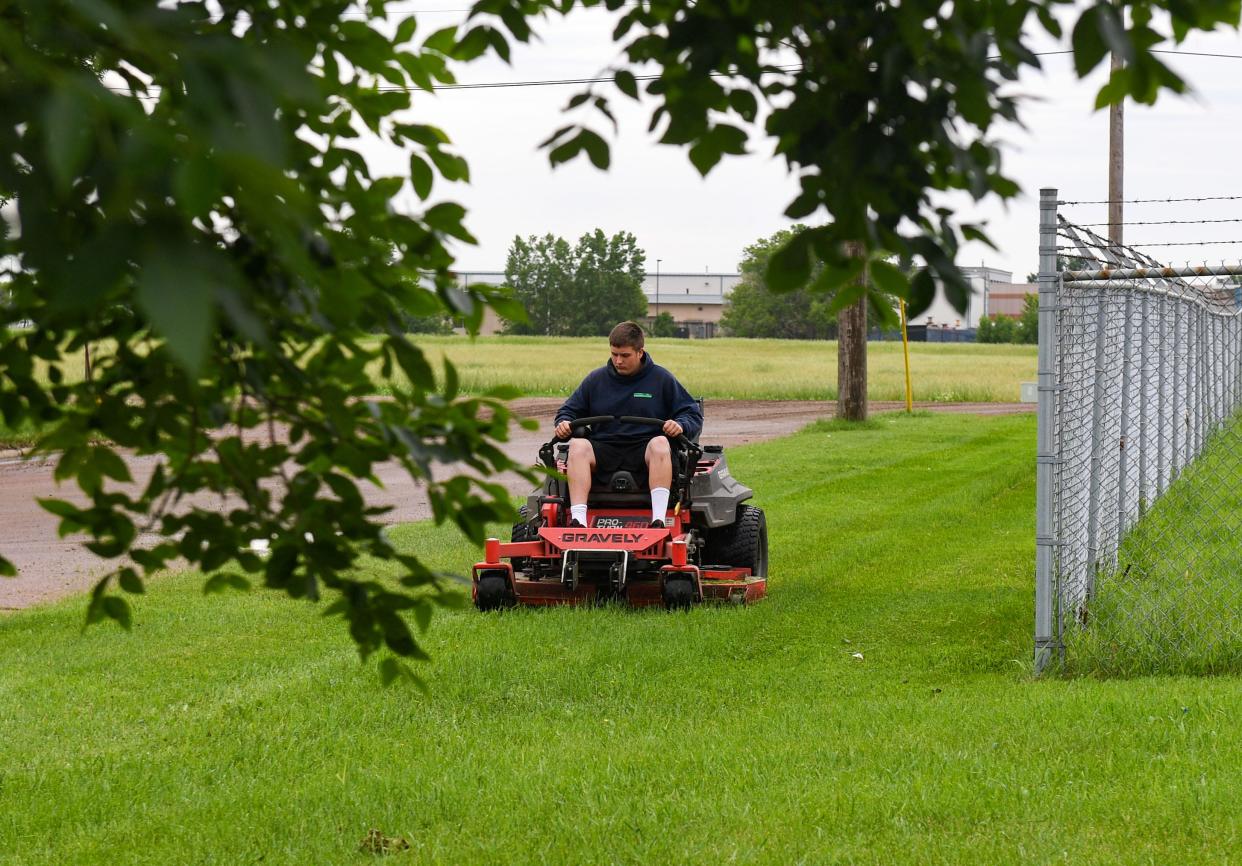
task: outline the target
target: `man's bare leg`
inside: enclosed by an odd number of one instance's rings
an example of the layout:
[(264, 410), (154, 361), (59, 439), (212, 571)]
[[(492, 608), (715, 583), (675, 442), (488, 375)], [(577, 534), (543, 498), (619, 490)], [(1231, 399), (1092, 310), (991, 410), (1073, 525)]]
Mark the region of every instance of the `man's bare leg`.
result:
[(651, 438), (647, 446), (644, 457), (648, 470), (648, 485), (651, 491), (652, 521), (665, 522), (672, 475), (671, 449), (667, 438), (663, 436)]
[(587, 519), (586, 511), (588, 497), (596, 464), (595, 452), (589, 440), (582, 438), (570, 439), (567, 474), (570, 497), (570, 506), (571, 520), (576, 520), (585, 526)]

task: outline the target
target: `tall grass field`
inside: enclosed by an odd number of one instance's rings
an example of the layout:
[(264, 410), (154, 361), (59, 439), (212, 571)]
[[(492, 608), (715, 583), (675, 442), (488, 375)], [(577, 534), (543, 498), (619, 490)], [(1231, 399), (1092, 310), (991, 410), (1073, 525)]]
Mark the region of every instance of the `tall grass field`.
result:
[[(654, 359), (673, 371), (694, 396), (715, 399), (837, 399), (837, 345), (835, 341), (719, 339), (699, 340), (652, 340), (647, 345)], [(608, 361), (607, 338), (417, 336), (416, 341), (439, 370), (445, 358), (457, 367), (463, 391), (480, 393), (501, 385), (517, 385), (527, 396), (567, 396), (589, 370)], [(910, 358), (913, 399), (932, 402), (1010, 402), (1019, 400), (1021, 382), (1036, 379), (1036, 346), (960, 343), (911, 343)], [(871, 342), (868, 347), (868, 388), (871, 401), (892, 401), (905, 399), (905, 363), (900, 342)], [(15, 429), (0, 418), (0, 448), (27, 447), (36, 442), (41, 428), (29, 424)], [(85, 361), (78, 352), (63, 362), (66, 381), (82, 381)], [(381, 381), (377, 364), (374, 371), (376, 393), (387, 393), (406, 384), (404, 380)], [(91, 349), (96, 363), (105, 360), (110, 347), (102, 343)]]
[[(837, 342), (831, 341), (762, 340), (718, 338), (709, 340), (650, 339), (646, 347), (655, 361), (673, 371), (693, 395), (719, 399), (837, 399)], [(457, 367), (464, 388), (478, 392), (503, 384), (515, 384), (531, 395), (569, 395), (586, 371), (608, 361), (606, 338), (483, 337), (472, 340), (461, 337), (418, 337), (418, 343), (431, 358), (446, 357)], [(1036, 380), (1036, 346), (962, 343), (911, 343), (909, 348), (913, 396), (916, 401), (953, 402), (1006, 402), (1019, 400), (1021, 382)], [(868, 387), (870, 400), (903, 400), (905, 396), (905, 366), (901, 342), (872, 342), (868, 344)]]
[[(340, 624), (312, 605), (255, 593), (203, 598), (195, 574), (159, 580), (137, 601), (134, 631), (82, 626), (85, 601), (78, 599), (0, 618), (0, 864), (596, 864), (1082, 864), (1230, 864), (1241, 850), (1242, 690), (1235, 678), (1033, 679), (1030, 665), (1034, 544), (1034, 417), (883, 416), (857, 428), (824, 422), (790, 438), (729, 451), (732, 473), (756, 490), (772, 533), (770, 597), (752, 608), (701, 607), (684, 614), (608, 607), (438, 614), (425, 637), (433, 661), (419, 667), (429, 690), (380, 686), (375, 664), (360, 665)], [(449, 532), (422, 523), (394, 530), (395, 540), (442, 568), (462, 572), (478, 553)]]

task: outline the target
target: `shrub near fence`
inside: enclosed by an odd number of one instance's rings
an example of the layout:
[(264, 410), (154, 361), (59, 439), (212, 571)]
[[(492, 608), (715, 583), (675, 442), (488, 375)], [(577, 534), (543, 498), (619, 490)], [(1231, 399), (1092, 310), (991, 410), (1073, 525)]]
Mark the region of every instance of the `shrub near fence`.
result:
[[(1242, 499), (1239, 495), (1239, 409), (1242, 404), (1242, 322), (1234, 284), (1242, 267), (1167, 268), (1130, 248), (1117, 246), (1058, 215), (1055, 191), (1045, 191), (1041, 204), (1040, 381), (1037, 529), (1036, 667), (1058, 658), (1068, 670), (1117, 673), (1242, 670), (1242, 605), (1237, 578), (1242, 561)], [(1068, 249), (1087, 261), (1086, 268), (1056, 271), (1057, 251)]]

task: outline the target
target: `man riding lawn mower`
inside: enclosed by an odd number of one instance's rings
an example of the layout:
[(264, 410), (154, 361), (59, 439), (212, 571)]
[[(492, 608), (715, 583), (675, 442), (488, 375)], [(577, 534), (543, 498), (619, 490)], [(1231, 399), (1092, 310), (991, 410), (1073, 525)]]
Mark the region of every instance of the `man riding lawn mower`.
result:
[(489, 538), (484, 561), (473, 567), (473, 598), (481, 611), (517, 604), (588, 603), (613, 597), (637, 605), (663, 604), (670, 608), (684, 608), (697, 601), (751, 602), (766, 595), (767, 537), (763, 511), (745, 503), (754, 493), (731, 477), (721, 446), (698, 445), (703, 410), (669, 372), (656, 365), (645, 351), (642, 329), (628, 321), (612, 329), (609, 364), (590, 373), (557, 414), (555, 437), (540, 448), (539, 459), (551, 471), (545, 483), (530, 494), (508, 544)]

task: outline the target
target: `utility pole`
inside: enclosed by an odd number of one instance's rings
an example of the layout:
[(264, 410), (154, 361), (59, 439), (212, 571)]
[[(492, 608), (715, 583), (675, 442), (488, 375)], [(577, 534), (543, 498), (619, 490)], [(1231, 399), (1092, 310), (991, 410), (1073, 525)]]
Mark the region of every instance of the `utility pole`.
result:
[[(866, 342), (867, 300), (865, 296), (856, 303), (841, 311), (838, 316), (838, 417), (852, 421), (862, 421), (867, 419), (867, 347)], [(858, 242), (847, 242), (845, 251), (850, 258), (861, 258), (864, 254), (863, 245)], [(857, 285), (866, 286), (867, 275), (865, 267), (856, 281)]]
[[(1108, 205), (1109, 240), (1111, 245), (1119, 246), (1123, 243), (1124, 153), (1124, 98), (1110, 105), (1109, 163), (1108, 176), (1109, 180)], [(1111, 55), (1111, 71), (1122, 69), (1123, 61), (1120, 55), (1114, 50)], [(1124, 10), (1119, 8), (1119, 15), (1124, 15)]]

